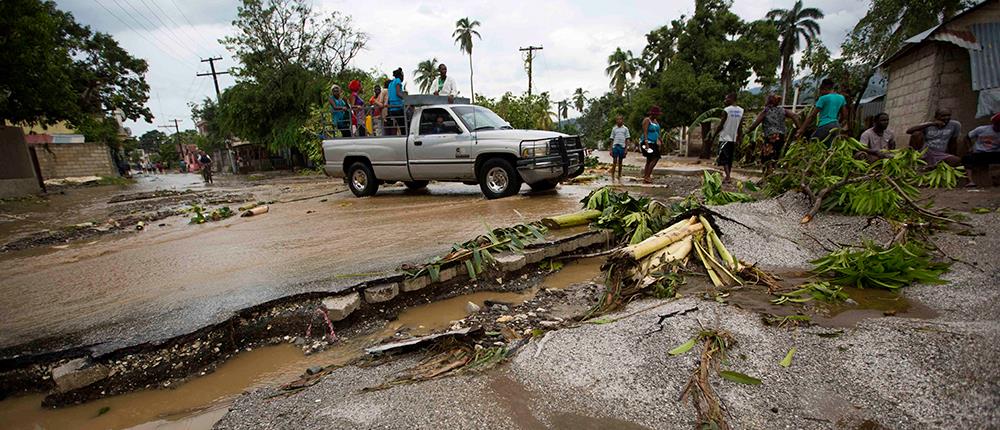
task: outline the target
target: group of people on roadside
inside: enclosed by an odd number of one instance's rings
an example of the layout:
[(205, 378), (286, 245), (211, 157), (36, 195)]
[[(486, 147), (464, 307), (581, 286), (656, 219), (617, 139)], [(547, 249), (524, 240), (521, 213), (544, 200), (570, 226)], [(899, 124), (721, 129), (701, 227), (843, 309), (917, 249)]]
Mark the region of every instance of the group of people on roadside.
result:
[[(328, 103), (330, 108), (333, 127), (341, 137), (354, 137), (396, 135), (406, 134), (406, 114), (404, 101), (408, 94), (403, 83), (404, 75), (402, 68), (398, 68), (392, 72), (392, 79), (385, 80), (382, 85), (374, 84), (372, 96), (365, 101), (361, 82), (353, 79), (348, 85), (349, 94), (346, 99), (340, 86), (335, 84), (331, 88)], [(438, 69), (438, 76), (433, 85), (433, 95), (447, 96), (450, 104), (459, 92), (454, 78), (447, 74), (448, 70), (446, 64), (439, 64)]]
[[(816, 100), (815, 107), (803, 123), (793, 111), (782, 106), (782, 97), (773, 94), (767, 97), (765, 106), (745, 132), (751, 133), (762, 124), (764, 140), (760, 150), (760, 159), (764, 165), (764, 176), (768, 175), (782, 155), (788, 133), (787, 124), (788, 119), (795, 125), (795, 138), (803, 138), (810, 123), (817, 127), (810, 137), (823, 141), (842, 133), (849, 133), (847, 99), (836, 91), (833, 80), (825, 79), (820, 84), (820, 97)], [(970, 169), (1000, 163), (1000, 112), (991, 117), (991, 124), (977, 127), (963, 137), (961, 124), (951, 118), (951, 111), (939, 108), (932, 121), (918, 124), (906, 130), (910, 137), (910, 146), (918, 150), (925, 149), (923, 159), (930, 168), (943, 161), (952, 166), (962, 165)], [(724, 182), (729, 183), (737, 142), (742, 142), (744, 109), (737, 105), (737, 94), (726, 94), (724, 111), (714, 133), (718, 148), (717, 164), (724, 169)], [(859, 140), (865, 146), (855, 156), (872, 161), (891, 156), (889, 151), (896, 149), (895, 135), (889, 128), (889, 115), (883, 112), (874, 116), (871, 127), (862, 132)], [(646, 158), (643, 174), (643, 182), (650, 183), (653, 170), (660, 158), (660, 127), (658, 118), (661, 113), (659, 106), (652, 106), (643, 120), (638, 149)], [(611, 132), (612, 179), (621, 177), (621, 168), (630, 140), (630, 134), (620, 114)], [(956, 155), (959, 140), (966, 136), (971, 144), (971, 152), (961, 158)], [(978, 186), (971, 175), (967, 186)]]

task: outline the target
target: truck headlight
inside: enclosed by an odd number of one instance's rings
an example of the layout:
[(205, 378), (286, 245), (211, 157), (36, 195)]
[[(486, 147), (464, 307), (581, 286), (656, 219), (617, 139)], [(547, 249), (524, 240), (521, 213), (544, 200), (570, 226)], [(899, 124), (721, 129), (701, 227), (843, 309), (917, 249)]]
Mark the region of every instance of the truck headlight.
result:
[(549, 151), (548, 142), (538, 142), (522, 148), (521, 156), (524, 158), (532, 158), (545, 156), (549, 155)]

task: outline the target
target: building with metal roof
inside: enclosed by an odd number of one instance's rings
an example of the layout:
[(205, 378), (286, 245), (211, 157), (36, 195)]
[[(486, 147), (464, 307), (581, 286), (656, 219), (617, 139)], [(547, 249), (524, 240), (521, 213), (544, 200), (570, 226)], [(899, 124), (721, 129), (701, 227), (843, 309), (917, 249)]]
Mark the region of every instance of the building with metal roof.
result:
[(930, 120), (937, 109), (946, 108), (952, 110), (952, 118), (962, 123), (964, 133), (976, 126), (988, 123), (989, 116), (1000, 110), (1000, 0), (986, 0), (949, 19), (906, 40), (902, 48), (881, 64), (882, 70), (889, 76), (885, 99), (885, 110), (890, 116), (890, 126), (896, 134), (898, 143), (906, 145), (909, 139), (904, 130), (913, 125)]

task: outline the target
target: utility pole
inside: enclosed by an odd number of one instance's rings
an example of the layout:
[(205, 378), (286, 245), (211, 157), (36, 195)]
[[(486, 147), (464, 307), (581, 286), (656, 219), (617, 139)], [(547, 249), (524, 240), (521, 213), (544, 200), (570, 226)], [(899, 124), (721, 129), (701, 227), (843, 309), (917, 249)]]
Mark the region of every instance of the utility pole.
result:
[(544, 48), (540, 46), (537, 47), (528, 45), (530, 46), (526, 48), (519, 48), (519, 51), (527, 52), (527, 62), (528, 84), (528, 94), (530, 98), (532, 91), (532, 66), (534, 57), (533, 53), (537, 50), (541, 50)]
[[(210, 57), (199, 61), (204, 62), (208, 62), (210, 65), (210, 73), (200, 73), (195, 76), (211, 76), (213, 80), (217, 99), (217, 103), (221, 103), (221, 92), (219, 86), (217, 76), (230, 73), (227, 71), (217, 72), (214, 65), (214, 61), (218, 61), (222, 59), (221, 57)], [(229, 156), (230, 167), (233, 174), (237, 173), (237, 168), (229, 138), (225, 142), (226, 150)], [(222, 171), (220, 167), (220, 172)]]
[(211, 76), (213, 80), (216, 94), (217, 96), (217, 103), (221, 98), (221, 94), (219, 86), (217, 76), (230, 73), (227, 71), (217, 72), (214, 65), (214, 61), (218, 61), (222, 59), (221, 57), (211, 57), (206, 59), (202, 59), (201, 62), (208, 62), (210, 66), (211, 73), (200, 73), (196, 75), (200, 77), (205, 76)]

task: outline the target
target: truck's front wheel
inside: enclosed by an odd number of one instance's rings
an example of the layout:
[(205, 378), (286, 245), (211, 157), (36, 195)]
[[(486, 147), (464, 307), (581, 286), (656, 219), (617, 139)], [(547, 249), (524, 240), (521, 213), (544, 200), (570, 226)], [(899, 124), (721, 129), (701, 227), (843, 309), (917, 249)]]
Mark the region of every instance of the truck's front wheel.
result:
[(347, 172), (347, 183), (353, 194), (358, 197), (365, 197), (374, 195), (377, 191), (379, 186), (378, 182), (371, 167), (367, 163), (359, 162), (355, 162), (349, 168)]
[(507, 160), (500, 158), (492, 158), (483, 163), (480, 169), (479, 176), (479, 183), (482, 191), (487, 199), (496, 199), (511, 196), (517, 193), (520, 189), (521, 183), (521, 179), (515, 168)]

